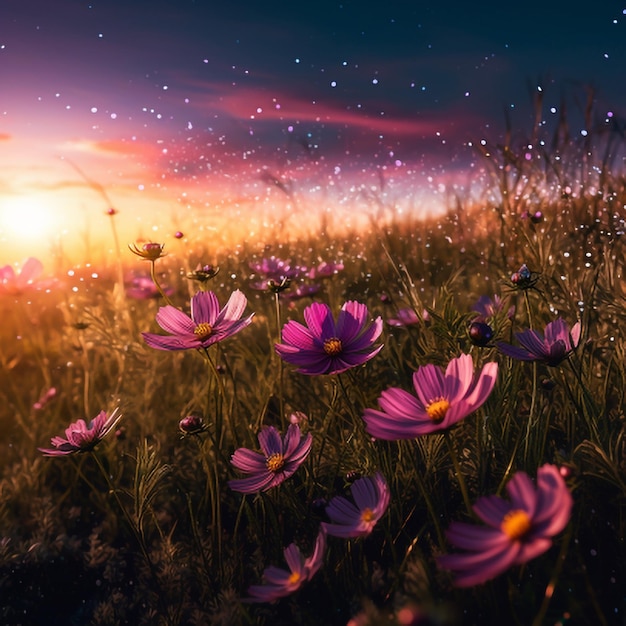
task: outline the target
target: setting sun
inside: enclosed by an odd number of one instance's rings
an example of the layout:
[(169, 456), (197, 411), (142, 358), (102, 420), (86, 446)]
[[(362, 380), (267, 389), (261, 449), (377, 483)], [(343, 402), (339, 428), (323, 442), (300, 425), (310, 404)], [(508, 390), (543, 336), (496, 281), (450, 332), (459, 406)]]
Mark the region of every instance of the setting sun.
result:
[(41, 197), (34, 196), (19, 196), (0, 199), (0, 232), (6, 237), (10, 239), (16, 238), (30, 241), (41, 240), (56, 235), (57, 224), (53, 214), (53, 209)]

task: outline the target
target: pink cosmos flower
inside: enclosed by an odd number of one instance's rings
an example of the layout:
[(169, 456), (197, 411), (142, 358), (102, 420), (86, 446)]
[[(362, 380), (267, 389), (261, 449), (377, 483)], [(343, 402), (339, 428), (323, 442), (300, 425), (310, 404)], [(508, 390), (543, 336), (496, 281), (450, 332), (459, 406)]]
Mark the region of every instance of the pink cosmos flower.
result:
[(399, 309), (395, 318), (389, 318), (387, 321), (388, 324), (395, 327), (402, 327), (411, 325), (418, 324), (420, 320), (414, 309), (408, 307)]
[(33, 410), (40, 410), (44, 408), (57, 394), (57, 389), (54, 387), (50, 387), (40, 395), (39, 399), (33, 404)]
[(497, 576), (513, 566), (525, 563), (537, 557), (549, 549), (552, 543), (551, 538), (563, 530), (570, 519), (572, 497), (557, 467), (546, 464), (538, 469), (536, 489), (526, 473), (520, 471), (513, 476), (506, 487), (511, 502), (496, 496), (487, 496), (479, 498), (473, 507), (474, 512), (487, 526), (481, 526), (460, 522), (452, 522), (447, 532), (448, 542), (466, 552), (439, 556), (438, 565), (455, 573), (454, 585), (461, 587), (468, 587), (480, 584)]
[(353, 301), (348, 301), (343, 305), (335, 323), (329, 306), (321, 303), (314, 303), (305, 308), (304, 315), (308, 328), (292, 320), (283, 327), (282, 334), (283, 344), (275, 344), (275, 350), (283, 360), (298, 367), (297, 371), (307, 375), (336, 374), (362, 364), (374, 357), (383, 348), (382, 344), (374, 349), (373, 344), (382, 332), (382, 319), (379, 317), (371, 323), (366, 305)]
[(529, 329), (515, 335), (522, 347), (518, 347), (502, 342), (497, 342), (497, 347), (504, 354), (518, 360), (543, 362), (549, 366), (555, 366), (562, 362), (579, 345), (581, 330), (581, 325), (579, 321), (570, 330), (568, 325), (562, 318), (558, 318), (552, 322), (548, 323), (545, 329), (545, 333)]
[(241, 291), (236, 290), (231, 295), (226, 305), (220, 311), (217, 296), (211, 291), (204, 291), (196, 293), (191, 300), (191, 318), (175, 307), (169, 305), (160, 308), (156, 316), (157, 323), (172, 335), (166, 336), (145, 332), (142, 335), (146, 343), (153, 348), (164, 350), (180, 350), (206, 348), (235, 334), (251, 323), (253, 314), (240, 320), (248, 301)]
[(106, 412), (102, 411), (87, 424), (83, 418), (72, 424), (65, 430), (65, 438), (57, 436), (51, 439), (51, 444), (55, 447), (50, 449), (39, 448), (40, 452), (47, 456), (62, 456), (77, 453), (90, 451), (110, 432), (115, 428), (122, 415), (118, 413), (119, 409), (117, 407), (111, 414), (107, 416)]
[(4, 293), (8, 295), (19, 295), (29, 290), (37, 288), (44, 288), (52, 281), (46, 281), (42, 282), (37, 280), (43, 271), (43, 264), (36, 258), (30, 257), (25, 262), (20, 272), (16, 274), (15, 270), (10, 264), (0, 268), (0, 294)]
[(354, 503), (341, 496), (334, 497), (326, 508), (326, 513), (333, 523), (322, 522), (322, 527), (328, 535), (345, 538), (363, 537), (369, 535), (388, 507), (390, 498), (387, 482), (381, 473), (377, 472), (374, 476), (360, 478), (351, 485), (351, 493)]
[(251, 596), (248, 600), (254, 602), (273, 602), (294, 592), (313, 577), (322, 565), (326, 549), (326, 536), (322, 529), (318, 534), (312, 555), (305, 559), (294, 542), (284, 550), (285, 559), (289, 567), (289, 571), (273, 566), (269, 566), (264, 570), (263, 577), (265, 581), (265, 585), (253, 585), (249, 587), (248, 592)]
[(250, 475), (246, 478), (229, 480), (230, 489), (243, 493), (249, 494), (267, 490), (278, 485), (291, 476), (303, 462), (310, 452), (313, 436), (309, 433), (302, 439), (299, 425), (292, 423), (288, 428), (283, 441), (275, 426), (264, 426), (258, 435), (258, 439), (262, 453), (255, 452), (246, 448), (238, 448), (231, 457), (231, 463), (238, 469)]
[(492, 390), (497, 378), (498, 366), (495, 362), (485, 364), (480, 373), (475, 377), (473, 361), (470, 355), (463, 354), (450, 361), (444, 373), (442, 369), (431, 364), (420, 367), (413, 375), (413, 383), (417, 397), (400, 388), (390, 388), (382, 392), (378, 400), (379, 405), (382, 410), (366, 409), (363, 416), (367, 432), (376, 438), (386, 440), (410, 439), (423, 435), (447, 429), (477, 409), (486, 401)]

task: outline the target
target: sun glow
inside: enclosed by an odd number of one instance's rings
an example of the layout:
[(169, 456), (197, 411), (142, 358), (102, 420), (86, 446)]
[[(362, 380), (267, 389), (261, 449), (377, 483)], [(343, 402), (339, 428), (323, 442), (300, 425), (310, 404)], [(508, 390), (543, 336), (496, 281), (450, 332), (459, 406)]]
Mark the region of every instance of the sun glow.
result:
[(33, 196), (13, 196), (0, 199), (0, 233), (9, 241), (16, 239), (23, 241), (39, 242), (49, 238), (53, 238), (59, 235), (58, 230), (59, 226), (49, 203), (34, 194)]

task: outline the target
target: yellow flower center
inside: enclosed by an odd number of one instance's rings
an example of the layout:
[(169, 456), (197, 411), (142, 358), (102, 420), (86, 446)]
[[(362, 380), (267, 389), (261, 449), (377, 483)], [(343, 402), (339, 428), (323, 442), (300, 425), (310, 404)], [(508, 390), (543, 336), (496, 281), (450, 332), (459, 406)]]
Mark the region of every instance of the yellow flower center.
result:
[(274, 453), (266, 459), (266, 465), (267, 469), (271, 472), (277, 472), (283, 468), (284, 464), (284, 458), (282, 454), (278, 453)]
[(194, 334), (201, 340), (202, 340), (210, 336), (213, 330), (210, 324), (204, 322), (197, 325), (194, 330)]
[(301, 578), (301, 575), (297, 572), (292, 572), (288, 579), (288, 583), (291, 584), (295, 584), (299, 582)]
[(530, 516), (524, 510), (512, 510), (504, 516), (501, 525), (501, 530), (507, 537), (513, 541), (521, 539), (530, 531), (532, 524)]
[(361, 514), (361, 521), (365, 523), (369, 523), (373, 521), (374, 519), (374, 514), (372, 510), (368, 508), (365, 508)]
[(340, 339), (336, 337), (328, 338), (324, 343), (324, 350), (327, 354), (331, 356), (339, 354), (342, 350), (342, 343)]
[(438, 423), (442, 421), (445, 417), (450, 406), (450, 403), (446, 399), (440, 398), (429, 403), (426, 408), (426, 412), (433, 422)]

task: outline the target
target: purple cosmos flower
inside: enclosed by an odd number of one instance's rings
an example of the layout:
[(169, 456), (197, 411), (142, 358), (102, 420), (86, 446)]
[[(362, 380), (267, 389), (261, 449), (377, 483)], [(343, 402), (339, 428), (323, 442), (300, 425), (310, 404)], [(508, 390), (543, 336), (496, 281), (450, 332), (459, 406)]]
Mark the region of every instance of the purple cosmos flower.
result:
[[(136, 299), (153, 299), (160, 298), (162, 295), (150, 276), (137, 276), (132, 278), (132, 284), (125, 289), (127, 296)], [(163, 287), (163, 291), (168, 297), (174, 294), (174, 289), (170, 287)]]
[[(483, 321), (483, 318), (494, 318), (499, 312), (503, 310), (506, 305), (506, 301), (496, 294), (491, 298), (486, 295), (480, 297), (474, 306), (473, 311), (479, 314), (479, 321)], [(515, 305), (508, 307), (507, 316), (510, 320), (514, 317), (515, 311)]]
[(382, 410), (366, 409), (363, 416), (367, 432), (378, 439), (391, 440), (408, 439), (447, 429), (477, 409), (486, 401), (492, 390), (497, 377), (498, 366), (495, 362), (486, 364), (476, 377), (471, 355), (463, 354), (449, 362), (444, 374), (442, 369), (431, 364), (420, 367), (413, 375), (413, 382), (417, 397), (399, 388), (390, 388), (382, 392), (378, 400), (379, 405)]
[(323, 261), (316, 267), (312, 268), (307, 272), (306, 276), (311, 279), (326, 278), (336, 274), (344, 269), (344, 264), (340, 262), (327, 262)]
[(295, 278), (300, 275), (302, 268), (298, 267), (292, 267), (289, 260), (282, 260), (273, 256), (268, 258), (264, 258), (259, 262), (254, 262), (248, 263), (251, 269), (262, 278), (260, 281), (253, 282), (249, 285), (254, 289), (259, 290), (266, 290), (277, 285), (285, 285), (285, 288), (289, 286), (290, 282)]
[(388, 507), (390, 498), (387, 482), (381, 473), (377, 472), (374, 476), (360, 478), (351, 485), (351, 493), (354, 503), (341, 496), (334, 497), (326, 508), (326, 513), (333, 523), (322, 522), (322, 526), (328, 535), (345, 538), (363, 537), (369, 535)]
[(226, 305), (220, 311), (217, 297), (212, 291), (204, 291), (196, 293), (191, 300), (191, 318), (175, 307), (169, 305), (160, 308), (156, 316), (157, 323), (172, 335), (166, 336), (144, 332), (142, 335), (146, 343), (153, 348), (164, 350), (180, 350), (206, 348), (235, 334), (251, 323), (253, 314), (240, 320), (248, 301), (241, 291), (236, 290), (231, 295)]
[(388, 324), (395, 327), (402, 327), (411, 325), (418, 324), (420, 320), (414, 309), (408, 307), (399, 309), (395, 318), (389, 318), (387, 321)]
[(461, 522), (452, 522), (447, 532), (447, 538), (451, 544), (467, 552), (443, 555), (438, 558), (438, 565), (455, 573), (455, 586), (468, 587), (480, 584), (497, 576), (511, 567), (531, 560), (548, 550), (552, 543), (551, 538), (563, 530), (569, 521), (572, 504), (572, 497), (557, 467), (547, 464), (538, 469), (536, 489), (526, 473), (518, 471), (507, 484), (506, 488), (511, 502), (494, 495), (479, 498), (473, 507), (474, 512), (487, 526), (478, 526)]
[(299, 367), (296, 371), (307, 375), (336, 374), (362, 364), (374, 357), (382, 349), (383, 345), (373, 348), (373, 344), (382, 332), (382, 319), (379, 317), (371, 323), (368, 319), (369, 315), (366, 305), (353, 301), (348, 301), (343, 305), (335, 323), (329, 306), (321, 303), (314, 303), (304, 309), (304, 317), (308, 328), (292, 320), (283, 327), (282, 334), (283, 344), (275, 344), (276, 351), (283, 360)]
[(281, 483), (293, 474), (309, 454), (312, 443), (312, 437), (310, 433), (302, 438), (299, 426), (295, 424), (290, 424), (282, 441), (276, 427), (270, 426), (263, 427), (258, 435), (258, 439), (262, 453), (255, 452), (246, 448), (238, 448), (231, 457), (231, 462), (237, 469), (252, 475), (246, 478), (229, 480), (230, 489), (243, 493), (249, 494), (267, 490)]
[(543, 333), (529, 329), (515, 335), (522, 347), (518, 347), (502, 342), (497, 342), (497, 347), (503, 354), (516, 359), (527, 361), (537, 361), (545, 363), (549, 366), (556, 366), (566, 358), (579, 345), (581, 330), (581, 325), (579, 321), (570, 330), (568, 325), (562, 318), (558, 318), (552, 322), (548, 323)]
[(315, 294), (320, 290), (321, 286), (317, 284), (303, 284), (297, 286), (295, 290), (289, 291), (284, 292), (284, 297), (292, 301), (311, 296)]
[(72, 424), (65, 430), (65, 439), (59, 436), (51, 438), (51, 444), (55, 447), (51, 449), (38, 448), (40, 452), (47, 456), (62, 456), (77, 453), (90, 451), (110, 432), (115, 428), (122, 416), (116, 408), (108, 417), (105, 411), (102, 411), (87, 424), (83, 418)]
[(273, 602), (294, 592), (313, 577), (322, 565), (326, 549), (326, 537), (323, 529), (318, 534), (312, 555), (305, 559), (294, 542), (284, 550), (285, 559), (289, 567), (289, 571), (273, 566), (269, 566), (264, 570), (263, 577), (265, 581), (265, 585), (251, 585), (248, 590), (250, 596), (249, 601), (256, 602)]
[(46, 288), (53, 281), (39, 281), (38, 279), (43, 271), (43, 264), (36, 258), (30, 257), (25, 262), (20, 272), (16, 274), (15, 270), (10, 264), (0, 268), (0, 294), (4, 293), (8, 295), (19, 295), (29, 290)]

